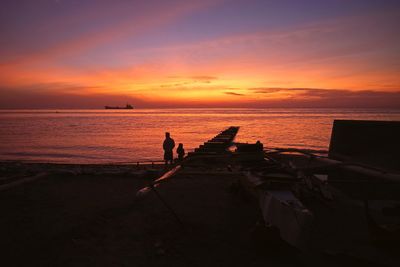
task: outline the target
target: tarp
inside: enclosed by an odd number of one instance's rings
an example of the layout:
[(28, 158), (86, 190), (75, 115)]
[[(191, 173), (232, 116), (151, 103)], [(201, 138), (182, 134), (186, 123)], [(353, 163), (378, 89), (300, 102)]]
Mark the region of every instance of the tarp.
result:
[(285, 190), (264, 190), (260, 192), (259, 199), (264, 219), (266, 223), (279, 228), (281, 238), (290, 244), (296, 247), (304, 250), (308, 249), (308, 242), (310, 238), (310, 231), (313, 218), (312, 213), (303, 206), (299, 200), (295, 197), (291, 191)]

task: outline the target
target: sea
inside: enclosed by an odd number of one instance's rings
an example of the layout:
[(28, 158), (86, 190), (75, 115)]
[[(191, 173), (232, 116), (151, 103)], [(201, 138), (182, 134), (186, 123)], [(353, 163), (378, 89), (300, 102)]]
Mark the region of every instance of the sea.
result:
[(352, 109), (268, 108), (264, 109), (240, 108), (217, 108), (209, 109), (194, 108), (190, 109), (144, 109), (120, 110), (0, 110), (0, 161), (95, 164), (130, 163), (162, 160), (163, 153), (162, 144), (166, 132), (170, 132), (177, 145), (182, 142), (187, 153), (229, 126), (241, 126), (235, 141), (246, 143), (253, 143), (259, 140), (267, 147), (310, 149), (323, 151), (328, 149), (334, 119), (361, 120), (387, 120), (400, 121), (400, 109)]

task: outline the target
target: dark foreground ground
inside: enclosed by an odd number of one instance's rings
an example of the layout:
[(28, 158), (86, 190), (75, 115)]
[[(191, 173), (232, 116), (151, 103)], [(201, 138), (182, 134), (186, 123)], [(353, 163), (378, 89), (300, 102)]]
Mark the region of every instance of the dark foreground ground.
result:
[[(141, 199), (135, 198), (135, 192), (150, 182), (146, 175), (129, 172), (129, 168), (125, 173), (105, 174), (78, 172), (59, 172), (0, 192), (0, 255), (0, 266), (7, 266), (297, 266), (302, 265), (296, 252), (280, 243), (261, 236), (256, 224), (259, 219), (259, 212), (255, 203), (239, 195), (230, 192), (230, 185), (237, 178), (227, 175), (183, 174), (161, 185), (157, 190), (180, 218), (184, 226), (180, 225), (153, 192)], [(2, 171), (8, 175), (7, 169), (3, 163)]]

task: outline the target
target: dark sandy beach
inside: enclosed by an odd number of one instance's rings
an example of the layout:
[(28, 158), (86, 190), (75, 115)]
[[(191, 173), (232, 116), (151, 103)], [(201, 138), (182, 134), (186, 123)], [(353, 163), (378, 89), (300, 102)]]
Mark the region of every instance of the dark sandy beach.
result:
[(149, 183), (150, 179), (157, 171), (136, 170), (136, 166), (96, 166), (86, 167), (69, 165), (1, 163), (3, 178), (17, 172), (33, 175), (47, 170), (49, 174), (42, 178), (0, 191), (0, 203), (2, 216), (0, 221), (2, 266), (267, 266), (291, 266), (299, 264), (292, 250), (275, 241), (262, 238), (256, 225), (260, 215), (256, 205), (251, 200), (230, 192), (230, 185), (238, 178), (230, 175), (218, 174), (184, 173), (157, 187), (158, 192), (173, 209), (183, 223), (183, 228), (153, 192), (140, 200), (135, 197), (136, 191)]

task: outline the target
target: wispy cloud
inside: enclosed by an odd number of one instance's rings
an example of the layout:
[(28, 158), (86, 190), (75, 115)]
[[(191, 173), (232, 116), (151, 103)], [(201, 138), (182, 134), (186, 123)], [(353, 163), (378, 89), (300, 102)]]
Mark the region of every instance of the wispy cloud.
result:
[(44, 62), (85, 52), (98, 46), (110, 43), (114, 43), (121, 39), (128, 37), (131, 38), (139, 35), (148, 30), (168, 24), (192, 12), (209, 6), (217, 2), (211, 0), (199, 2), (178, 1), (164, 5), (154, 5), (154, 8), (149, 8), (142, 14), (138, 13), (133, 16), (126, 16), (126, 14), (113, 22), (103, 27), (94, 29), (88, 32), (74, 35), (70, 38), (50, 45), (45, 45), (35, 51), (30, 52), (29, 54), (15, 55), (14, 59), (10, 59), (6, 61), (0, 62), (0, 66), (6, 67), (10, 65), (14, 65), (27, 64), (39, 62)]
[[(94, 93), (92, 91), (92, 87), (88, 87), (76, 85), (48, 84), (36, 84), (27, 86), (8, 88), (0, 88), (0, 108), (4, 109), (25, 108), (23, 109), (38, 108), (52, 108), (56, 109), (61, 108), (95, 108), (100, 109), (107, 105), (124, 105), (128, 102), (138, 106), (144, 106), (148, 105), (146, 100), (131, 95)], [(54, 86), (66, 89), (62, 90), (54, 91)]]
[(199, 82), (204, 82), (208, 83), (214, 80), (217, 80), (218, 78), (218, 77), (210, 75), (196, 75), (194, 76), (169, 76), (166, 78), (177, 80), (189, 80)]
[[(286, 106), (326, 107), (383, 107), (400, 108), (400, 89), (396, 91), (372, 90), (357, 90), (357, 91), (345, 89), (306, 88), (249, 88), (248, 91), (257, 95), (265, 95), (257, 102), (262, 103), (274, 102)], [(271, 95), (276, 95), (279, 99), (271, 98)]]
[(224, 92), (224, 94), (236, 96), (245, 96), (245, 94), (238, 93), (234, 92)]
[(190, 78), (194, 80), (199, 81), (209, 82), (213, 80), (217, 80), (219, 78), (215, 76), (191, 76)]
[(161, 88), (185, 88), (189, 89), (190, 87), (197, 86), (203, 84), (209, 84), (216, 80), (218, 80), (218, 77), (214, 76), (202, 75), (198, 75), (200, 76), (168, 76), (167, 78), (175, 81), (171, 83), (165, 83), (160, 85)]
[[(199, 22), (211, 10), (204, 10), (213, 5), (214, 0), (198, 1), (175, 0), (166, 2), (145, 1), (146, 10), (129, 1), (120, 4), (130, 6), (130, 10), (104, 1), (85, 19), (86, 11), (79, 15), (76, 23), (68, 12), (69, 22), (62, 17), (56, 19), (61, 23), (54, 26), (45, 19), (41, 21), (48, 27), (42, 36), (44, 40), (33, 45), (27, 41), (27, 49), (6, 57), (1, 57), (8, 52), (0, 52), (0, 85), (19, 86), (32, 95), (93, 94), (128, 95), (143, 101), (148, 98), (177, 103), (176, 99), (189, 101), (217, 102), (225, 99), (245, 105), (320, 106), (325, 105), (350, 106), (354, 103), (359, 106), (374, 106), (395, 105), (398, 100), (399, 81), (400, 39), (397, 25), (398, 11), (357, 15), (347, 13), (327, 19), (325, 15), (303, 23), (283, 23), (272, 27), (267, 21), (260, 21), (242, 28), (228, 27), (221, 25), (215, 28), (206, 21)], [(79, 25), (90, 25), (85, 29), (74, 31)], [(49, 34), (55, 30), (59, 31), (61, 37)], [(192, 30), (193, 25), (198, 26), (199, 32)], [(242, 17), (234, 18), (239, 24)], [(105, 6), (112, 6), (114, 10), (108, 10)], [(37, 40), (39, 35), (32, 34)], [(196, 16), (187, 16), (195, 12)]]
[[(139, 92), (135, 95), (104, 93), (96, 93), (103, 88), (95, 88), (81, 84), (58, 83), (51, 84), (34, 84), (20, 87), (0, 88), (0, 108), (101, 108), (105, 105), (123, 105), (128, 102), (138, 107), (189, 107), (193, 105), (199, 107), (283, 107), (330, 107), (351, 108), (355, 107), (362, 108), (400, 108), (400, 90), (392, 92), (368, 90), (354, 91), (343, 89), (301, 88), (249, 88), (247, 93), (240, 93), (232, 91), (222, 91), (223, 94), (233, 96), (228, 100), (221, 97), (221, 92), (213, 91), (218, 87), (208, 88), (174, 88), (168, 91), (164, 98), (156, 97), (144, 97)], [(192, 97), (185, 96), (181, 97), (183, 91), (198, 92)], [(278, 97), (271, 97), (271, 93), (281, 95)], [(199, 95), (208, 96), (199, 98)], [(162, 93), (156, 89), (156, 93)]]
[(262, 86), (258, 88), (249, 88), (248, 90), (255, 93), (260, 94), (268, 94), (284, 92), (287, 93), (296, 93), (300, 95), (313, 96), (320, 96), (320, 97), (337, 95), (344, 96), (372, 95), (388, 95), (386, 94), (395, 95), (400, 94), (400, 88), (396, 91), (369, 90), (360, 90), (338, 89), (316, 88), (283, 88), (267, 87), (263, 88)]

